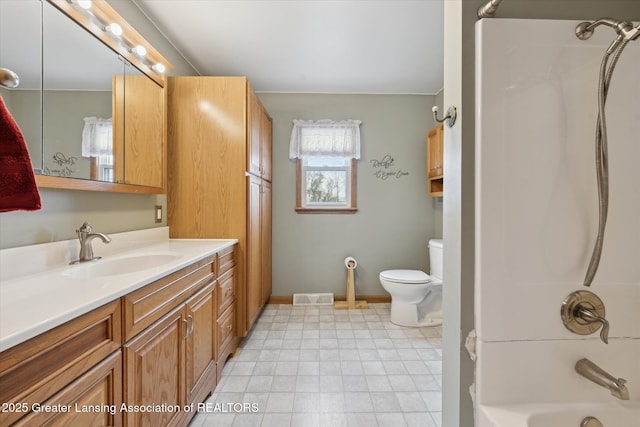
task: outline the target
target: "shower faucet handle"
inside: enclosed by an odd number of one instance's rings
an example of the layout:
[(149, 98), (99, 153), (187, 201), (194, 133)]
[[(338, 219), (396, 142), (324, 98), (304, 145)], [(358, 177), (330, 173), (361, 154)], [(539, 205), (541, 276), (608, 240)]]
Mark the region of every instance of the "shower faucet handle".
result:
[(609, 322), (605, 318), (601, 316), (593, 309), (585, 306), (580, 303), (576, 309), (575, 315), (585, 321), (589, 323), (599, 322), (602, 325), (600, 333), (600, 337), (602, 341), (606, 344), (608, 344)]
[(584, 290), (580, 290), (572, 293), (566, 297), (562, 304), (561, 311), (561, 317), (565, 327), (576, 334), (585, 335), (591, 334), (601, 328), (600, 333), (601, 340), (606, 344), (608, 343), (609, 323), (605, 317), (605, 309), (604, 304), (600, 298), (592, 292)]

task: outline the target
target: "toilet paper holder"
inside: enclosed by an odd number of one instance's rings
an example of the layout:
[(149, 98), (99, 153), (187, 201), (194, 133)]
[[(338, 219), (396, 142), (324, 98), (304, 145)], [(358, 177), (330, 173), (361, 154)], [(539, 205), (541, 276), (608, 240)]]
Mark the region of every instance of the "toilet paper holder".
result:
[(352, 257), (350, 256), (345, 258), (344, 264), (347, 269), (347, 278), (346, 301), (337, 301), (333, 304), (335, 309), (368, 309), (368, 303), (364, 300), (356, 301), (355, 298), (354, 271), (357, 266), (357, 261)]

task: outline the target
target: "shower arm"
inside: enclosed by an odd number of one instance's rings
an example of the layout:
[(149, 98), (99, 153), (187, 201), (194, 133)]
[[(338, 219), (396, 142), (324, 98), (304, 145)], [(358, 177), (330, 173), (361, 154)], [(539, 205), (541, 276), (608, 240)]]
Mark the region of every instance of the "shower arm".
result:
[(483, 18), (492, 18), (494, 15), (498, 7), (502, 0), (490, 0), (478, 9), (477, 14), (478, 18), (482, 19)]
[(595, 28), (601, 25), (604, 25), (614, 29), (618, 35), (618, 37), (612, 44), (607, 51), (610, 55), (623, 40), (634, 40), (640, 36), (640, 26), (634, 27), (632, 23), (628, 21), (612, 19), (613, 18), (603, 18), (592, 22), (581, 22), (576, 28), (575, 32), (577, 37), (582, 40), (587, 40), (593, 35)]

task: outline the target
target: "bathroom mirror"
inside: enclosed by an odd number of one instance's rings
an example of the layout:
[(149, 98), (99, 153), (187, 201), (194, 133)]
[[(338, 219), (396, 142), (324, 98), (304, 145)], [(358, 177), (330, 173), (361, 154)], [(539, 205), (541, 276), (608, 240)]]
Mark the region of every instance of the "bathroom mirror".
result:
[(23, 133), (35, 168), (42, 169), (42, 102), (41, 98), (42, 82), (42, 3), (38, 0), (26, 0), (22, 1), (0, 1), (0, 67), (12, 70), (20, 77), (20, 85), (16, 88), (7, 88), (0, 86), (0, 95)]
[(42, 93), (43, 109), (43, 169), (36, 172), (48, 176), (115, 182), (113, 138), (114, 131), (112, 116), (117, 102), (112, 93), (112, 77), (124, 75), (125, 65), (118, 55), (96, 38), (91, 36), (81, 27), (46, 1), (43, 5), (43, 89)]
[[(105, 2), (92, 2), (90, 11), (83, 10), (78, 3), (64, 0), (27, 0), (18, 2), (0, 2), (2, 17), (0, 61), (10, 67), (9, 56), (21, 56), (20, 61), (34, 65), (22, 67), (24, 76), (39, 84), (21, 84), (19, 88), (0, 92), (26, 137), (39, 187), (142, 193), (165, 193), (166, 184), (165, 75), (151, 70), (151, 65), (161, 61), (167, 67), (168, 63)], [(7, 39), (18, 40), (13, 34), (22, 34), (25, 40), (38, 40), (27, 50), (32, 58), (24, 58), (24, 52), (4, 50)], [(118, 22), (123, 30), (122, 37), (105, 32), (104, 22)], [(131, 51), (131, 46), (147, 45), (148, 57), (137, 57)], [(19, 33), (20, 24), (8, 29), (4, 21), (28, 22), (30, 28)], [(35, 70), (42, 70), (41, 75), (29, 76)], [(16, 66), (16, 72), (24, 79)]]

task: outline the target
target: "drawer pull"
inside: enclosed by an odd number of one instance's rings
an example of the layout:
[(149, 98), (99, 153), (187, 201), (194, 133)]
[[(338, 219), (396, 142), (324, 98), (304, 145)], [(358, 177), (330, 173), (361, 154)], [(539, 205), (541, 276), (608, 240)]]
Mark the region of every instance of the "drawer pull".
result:
[(194, 319), (192, 315), (187, 315), (187, 319), (183, 319), (183, 321), (185, 325), (185, 333), (183, 337), (183, 339), (187, 339), (193, 332), (195, 327), (195, 323)]
[(186, 339), (188, 337), (189, 333), (189, 324), (187, 319), (182, 319), (185, 325), (185, 334), (183, 335), (183, 339)]
[(230, 332), (233, 328), (233, 325), (232, 324), (228, 324), (230, 325), (227, 325), (227, 328)]
[(233, 292), (233, 288), (231, 287), (227, 287), (225, 291), (225, 295), (228, 295), (232, 293)]
[(195, 328), (195, 321), (192, 315), (188, 315), (188, 318), (191, 322), (191, 326), (188, 332), (188, 335), (191, 335), (193, 332)]

